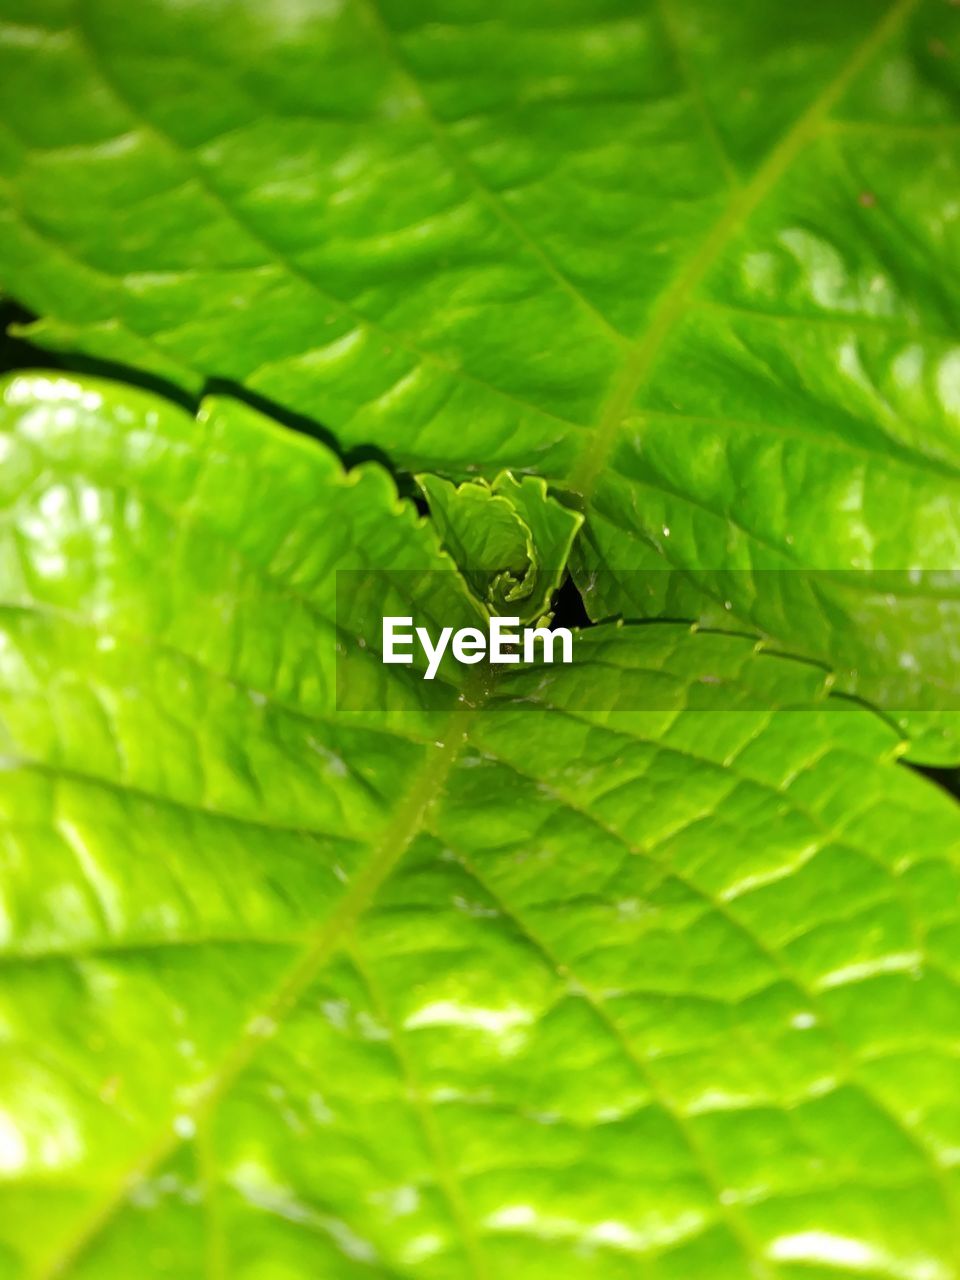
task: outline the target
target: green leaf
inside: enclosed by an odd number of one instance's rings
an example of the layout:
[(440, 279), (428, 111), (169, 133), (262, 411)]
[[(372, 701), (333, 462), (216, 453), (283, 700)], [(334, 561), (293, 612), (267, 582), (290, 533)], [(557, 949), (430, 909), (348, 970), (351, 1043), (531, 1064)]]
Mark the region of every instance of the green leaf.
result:
[(471, 481), (457, 486), (437, 476), (422, 475), (418, 478), (444, 545), (478, 596), (494, 614), (520, 617), (521, 622), (535, 622), (549, 611), (552, 593), (560, 585), (582, 517), (548, 496), (544, 480), (525, 476), (519, 481), (505, 471), (490, 484), (485, 481)]
[[(211, 376), (234, 380), (326, 425), (345, 447), (374, 444), (411, 472), (534, 472), (581, 497), (588, 524), (579, 579), (593, 614), (644, 612), (648, 586), (626, 572), (652, 564), (701, 573), (687, 616), (729, 600), (731, 620), (834, 664), (839, 658), (821, 632), (851, 637), (850, 689), (880, 699), (888, 676), (916, 658), (897, 621), (864, 626), (854, 585), (819, 607), (815, 580), (785, 609), (777, 588), (785, 571), (953, 570), (960, 560), (960, 455), (958, 239), (960, 10), (942, 0), (814, 0), (791, 9), (754, 0), (718, 11), (704, 0), (564, 0), (542, 7), (515, 0), (353, 0), (309, 6), (266, 0), (255, 5), (106, 0), (0, 0), (0, 67), (6, 106), (0, 150), (0, 282), (40, 315), (35, 341), (145, 368), (196, 390)], [(927, 582), (939, 656), (900, 709), (938, 709), (952, 678), (960, 629), (955, 586)], [(960, 756), (954, 711), (918, 754)], [(617, 570), (617, 589), (594, 578)]]
[[(832, 695), (821, 668), (762, 653), (750, 641), (667, 624), (585, 630), (571, 665), (483, 675), (440, 711), (420, 706), (414, 675), (345, 640), (340, 615), (370, 576), (383, 599), (424, 615), (475, 616), (468, 593), (435, 537), (375, 465), (345, 473), (332, 453), (226, 400), (205, 403), (197, 421), (153, 397), (107, 384), (36, 375), (7, 381), (2, 404), (0, 704), (4, 766), (0, 776), (0, 1276), (95, 1280), (212, 1275), (254, 1280), (450, 1280), (561, 1276), (566, 1280), (772, 1280), (957, 1276), (957, 1216), (960, 816), (950, 799), (895, 761), (903, 745), (879, 716)], [(367, 692), (371, 714), (337, 708), (338, 669)]]

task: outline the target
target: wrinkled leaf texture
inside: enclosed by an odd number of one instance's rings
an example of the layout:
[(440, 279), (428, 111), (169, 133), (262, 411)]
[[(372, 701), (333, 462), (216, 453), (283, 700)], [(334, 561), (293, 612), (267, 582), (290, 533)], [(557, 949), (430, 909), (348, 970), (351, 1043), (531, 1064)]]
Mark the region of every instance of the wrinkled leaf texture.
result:
[[(958, 344), (960, 9), (944, 0), (816, 0), (792, 6), (753, 0), (719, 9), (707, 0), (338, 0), (332, 3), (143, 0), (1, 0), (0, 63), (6, 122), (0, 137), (0, 258), (3, 286), (40, 315), (33, 341), (146, 369), (196, 391), (211, 377), (233, 380), (323, 424), (344, 447), (378, 445), (399, 468), (455, 476), (531, 470), (579, 501), (588, 517), (575, 568), (594, 618), (657, 611), (641, 568), (676, 569), (659, 602), (667, 614), (725, 607), (729, 623), (841, 668), (849, 688), (887, 705), (915, 735), (914, 758), (947, 763), (960, 757), (955, 713), (922, 720), (954, 683), (960, 643), (956, 582), (948, 575), (921, 581), (920, 623), (906, 630), (865, 600), (861, 570), (954, 570), (960, 554), (960, 352)], [(919, 665), (925, 677), (902, 699), (888, 693), (884, 676)], [(808, 570), (845, 571), (846, 577), (805, 584)]]
[[(5, 1277), (457, 1280), (560, 1276), (567, 1280), (823, 1280), (958, 1276), (960, 815), (949, 797), (896, 761), (905, 744), (880, 715), (833, 694), (823, 668), (763, 652), (751, 640), (664, 623), (584, 629), (573, 666), (469, 678), (441, 710), (422, 706), (415, 673), (384, 665), (342, 625), (348, 587), (392, 563), (396, 607), (468, 620), (477, 605), (427, 522), (374, 463), (346, 472), (331, 451), (225, 399), (205, 401), (197, 420), (157, 397), (106, 383), (32, 374), (7, 380), (0, 419), (1, 721), (0, 824), (0, 1275)], [(338, 669), (371, 708), (337, 711)]]
[[(959, 1115), (957, 808), (896, 758), (957, 759), (955, 727), (900, 714), (911, 743), (876, 713), (835, 695), (839, 682), (895, 715), (884, 670), (921, 662), (916, 706), (932, 705), (955, 671), (960, 633), (950, 573), (958, 562), (958, 9), (941, 0), (716, 6), (700, 1), (212, 0), (0, 0), (0, 286), (39, 315), (31, 341), (158, 375), (192, 393), (226, 379), (322, 426), (342, 450), (372, 445), (434, 497), (424, 522), (376, 464), (353, 468), (228, 398), (205, 399), (196, 420), (159, 398), (93, 381), (34, 375), (6, 383), (0, 428), (0, 841), (0, 1277), (341, 1277), (839, 1280), (957, 1280)], [(586, 518), (572, 566), (593, 616), (635, 618), (653, 608), (641, 569), (663, 568), (662, 611), (719, 615), (825, 667), (673, 623), (597, 627), (581, 633), (573, 668), (441, 681), (428, 701), (417, 673), (380, 665), (369, 606), (471, 626), (493, 595), (554, 569), (532, 516), (558, 512), (532, 479), (530, 521), (504, 498), (501, 523), (459, 576), (463, 503), (490, 504), (482, 484), (456, 494), (434, 475), (495, 482), (505, 468), (536, 475)], [(916, 569), (925, 626), (874, 625), (861, 570)]]

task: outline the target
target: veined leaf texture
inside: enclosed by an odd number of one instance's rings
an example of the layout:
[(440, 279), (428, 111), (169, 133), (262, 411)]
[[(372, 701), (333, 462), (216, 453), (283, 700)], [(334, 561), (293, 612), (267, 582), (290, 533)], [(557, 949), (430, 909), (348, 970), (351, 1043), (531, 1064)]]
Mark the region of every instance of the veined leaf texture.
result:
[[(0, 428), (0, 1280), (513, 1280), (956, 1280), (960, 1277), (958, 803), (905, 762), (957, 765), (960, 509), (960, 8), (944, 0), (716, 4), (683, 0), (0, 0), (0, 288), (29, 312), (37, 369), (5, 378)], [(459, 628), (508, 611), (537, 622), (571, 573), (589, 614), (570, 666), (446, 670), (434, 685), (380, 661), (375, 623), (386, 612)]]

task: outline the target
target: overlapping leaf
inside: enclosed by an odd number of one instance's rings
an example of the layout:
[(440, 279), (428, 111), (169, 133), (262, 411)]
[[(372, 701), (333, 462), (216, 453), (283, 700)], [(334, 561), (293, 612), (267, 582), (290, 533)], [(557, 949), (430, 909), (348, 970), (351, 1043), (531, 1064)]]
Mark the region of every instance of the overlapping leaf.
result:
[[(595, 616), (647, 610), (649, 581), (628, 572), (656, 565), (699, 574), (689, 614), (712, 600), (742, 624), (846, 668), (849, 686), (877, 699), (919, 653), (897, 619), (870, 620), (857, 581), (822, 595), (817, 582), (781, 592), (784, 571), (955, 570), (960, 552), (957, 253), (960, 164), (956, 150), (960, 12), (945, 0), (815, 0), (789, 10), (754, 0), (722, 12), (701, 0), (567, 0), (546, 6), (442, 0), (346, 0), (323, 4), (146, 1), (133, 11), (119, 0), (2, 0), (0, 63), (5, 123), (0, 136), (0, 280), (41, 315), (33, 340), (150, 370), (195, 389), (211, 376), (236, 380), (324, 423), (344, 445), (376, 444), (409, 471), (534, 471), (581, 497), (588, 518), (578, 576)], [(935, 710), (950, 701), (960, 633), (955, 583), (927, 576), (921, 677), (891, 711)], [(956, 728), (944, 723), (916, 750), (930, 759), (956, 755)]]
[[(207, 403), (197, 422), (155, 398), (100, 384), (36, 375), (7, 382), (2, 415), (0, 893), (0, 1273), (5, 1277), (193, 1277), (453, 1280), (561, 1276), (568, 1280), (724, 1280), (957, 1275), (958, 1021), (960, 1010), (957, 901), (960, 818), (948, 798), (895, 762), (902, 745), (880, 717), (832, 697), (821, 669), (758, 652), (750, 641), (664, 624), (585, 631), (572, 666), (482, 674), (439, 710), (422, 707), (415, 676), (348, 642), (337, 621), (366, 576), (396, 608), (472, 618), (476, 606), (436, 539), (375, 466), (345, 474), (332, 454), (226, 401)], [(371, 711), (337, 709), (337, 671), (345, 669)]]

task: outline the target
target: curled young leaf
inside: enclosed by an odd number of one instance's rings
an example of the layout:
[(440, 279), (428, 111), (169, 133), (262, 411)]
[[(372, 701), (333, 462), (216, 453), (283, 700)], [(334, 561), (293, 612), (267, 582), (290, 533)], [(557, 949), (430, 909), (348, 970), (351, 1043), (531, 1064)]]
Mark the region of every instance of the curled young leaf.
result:
[(560, 585), (582, 517), (550, 496), (544, 480), (528, 476), (519, 481), (506, 471), (489, 483), (479, 480), (456, 485), (438, 476), (420, 475), (417, 480), (428, 501), (445, 550), (450, 553), (490, 613), (520, 617), (521, 623), (535, 622), (549, 612), (552, 593)]

